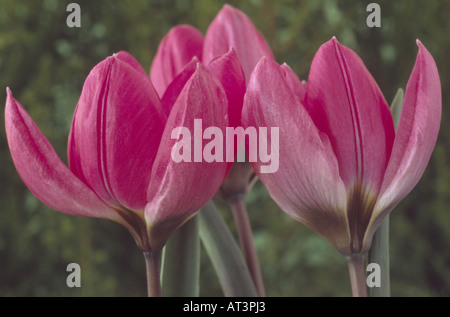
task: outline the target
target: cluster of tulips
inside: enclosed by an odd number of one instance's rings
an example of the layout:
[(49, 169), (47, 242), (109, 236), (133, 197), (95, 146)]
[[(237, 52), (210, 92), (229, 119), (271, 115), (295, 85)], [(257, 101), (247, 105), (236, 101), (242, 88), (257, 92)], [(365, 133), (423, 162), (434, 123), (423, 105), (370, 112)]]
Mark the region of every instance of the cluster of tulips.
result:
[[(191, 25), (174, 26), (161, 42), (148, 74), (129, 53), (120, 52), (108, 57), (92, 69), (86, 80), (77, 105), (68, 139), (68, 168), (61, 160), (47, 139), (8, 88), (5, 114), (7, 138), (13, 162), (24, 183), (37, 198), (53, 209), (66, 214), (110, 219), (126, 227), (146, 256), (148, 272), (149, 295), (161, 295), (160, 275), (161, 252), (174, 232), (192, 218), (217, 194), (225, 199), (235, 212), (246, 262), (259, 295), (264, 295), (264, 288), (245, 209), (244, 198), (258, 178), (263, 183), (271, 197), (289, 216), (313, 229), (337, 249), (348, 261), (354, 295), (365, 295), (364, 256), (370, 248), (373, 236), (385, 217), (417, 184), (427, 165), (437, 139), (441, 115), (441, 90), (438, 72), (432, 57), (419, 40), (417, 58), (406, 88), (398, 124), (395, 129), (390, 109), (377, 84), (357, 54), (333, 38), (319, 48), (312, 62), (308, 81), (301, 81), (286, 64), (279, 65), (265, 40), (245, 14), (226, 4), (210, 25), (205, 36)], [(185, 127), (193, 132), (195, 119), (202, 119), (203, 128), (250, 127), (279, 127), (279, 168), (274, 173), (261, 173), (262, 159), (251, 162), (173, 162), (172, 151), (177, 141), (171, 134), (176, 127)]]

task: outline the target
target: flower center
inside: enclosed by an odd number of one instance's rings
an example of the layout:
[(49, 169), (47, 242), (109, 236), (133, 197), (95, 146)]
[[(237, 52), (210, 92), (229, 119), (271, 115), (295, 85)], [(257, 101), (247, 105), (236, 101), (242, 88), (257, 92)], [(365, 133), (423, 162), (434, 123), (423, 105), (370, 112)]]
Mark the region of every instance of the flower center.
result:
[(347, 214), (350, 232), (350, 248), (353, 253), (362, 253), (368, 250), (363, 250), (363, 240), (368, 227), (377, 198), (377, 195), (372, 192), (360, 183), (355, 183), (349, 192), (347, 199)]

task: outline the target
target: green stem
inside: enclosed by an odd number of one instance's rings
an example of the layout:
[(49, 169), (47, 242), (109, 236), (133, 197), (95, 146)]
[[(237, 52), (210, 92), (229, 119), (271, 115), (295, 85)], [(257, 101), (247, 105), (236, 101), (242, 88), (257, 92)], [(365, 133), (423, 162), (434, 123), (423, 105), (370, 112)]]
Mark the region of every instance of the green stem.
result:
[(244, 199), (244, 196), (240, 196), (228, 201), (228, 203), (233, 213), (233, 214), (237, 228), (243, 255), (259, 296), (265, 296), (265, 292), (263, 280), (257, 253), (255, 246), (250, 222)]
[(156, 251), (145, 251), (143, 252), (146, 264), (147, 281), (148, 297), (161, 297), (161, 284), (160, 279), (161, 257), (161, 249)]
[(187, 222), (175, 232), (172, 235), (164, 248), (163, 258), (162, 283), (162, 293), (164, 297), (195, 297), (199, 296), (200, 253), (199, 227), (197, 215)]
[(198, 215), (199, 219), (200, 237), (203, 244), (211, 260), (224, 292), (225, 296), (242, 297), (253, 297), (258, 296), (253, 282), (241, 252), (226, 224), (212, 201), (204, 206)]
[(353, 254), (353, 255), (346, 257), (349, 272), (352, 291), (353, 297), (367, 297), (366, 281), (365, 266), (365, 257), (360, 254)]
[(383, 221), (381, 225), (374, 235), (372, 242), (371, 248), (368, 255), (368, 263), (377, 263), (380, 267), (380, 280), (381, 284), (380, 287), (373, 287), (369, 288), (369, 297), (390, 297), (390, 273), (389, 266), (390, 268), (389, 255), (389, 214)]

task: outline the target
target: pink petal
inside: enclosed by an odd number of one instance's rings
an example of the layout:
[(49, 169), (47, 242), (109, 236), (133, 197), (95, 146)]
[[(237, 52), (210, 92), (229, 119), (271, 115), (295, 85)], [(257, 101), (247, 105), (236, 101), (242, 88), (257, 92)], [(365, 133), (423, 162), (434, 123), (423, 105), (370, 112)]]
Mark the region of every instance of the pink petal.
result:
[(142, 69), (137, 67), (138, 63), (128, 53), (120, 52), (97, 65), (91, 72), (86, 80), (75, 114), (70, 135), (68, 151), (70, 166), (73, 172), (91, 188), (110, 206), (122, 206), (135, 211), (143, 211), (146, 204), (146, 193), (150, 179), (151, 170), (161, 138), (165, 123), (165, 117), (162, 111), (159, 99), (148, 77)]
[(247, 82), (253, 69), (263, 56), (273, 59), (273, 55), (269, 47), (264, 38), (255, 27), (250, 19), (242, 12), (229, 5), (225, 5), (210, 25), (205, 38), (203, 52), (203, 61), (206, 65), (212, 60), (228, 52), (231, 46), (235, 50), (242, 66), (245, 76)]
[(284, 74), (286, 81), (294, 94), (298, 97), (301, 103), (304, 103), (305, 97), (307, 90), (307, 84), (305, 81), (301, 81), (298, 77), (293, 71), (287, 64), (283, 64), (282, 66), (281, 64), (281, 69)]
[[(194, 139), (194, 119), (202, 119), (203, 130), (209, 127), (219, 127), (223, 132), (228, 124), (227, 115), (227, 101), (225, 93), (217, 79), (212, 75), (199, 63), (198, 68), (187, 83), (176, 102), (168, 120), (156, 158), (148, 191), (148, 204), (145, 211), (146, 220), (149, 227), (150, 241), (153, 249), (160, 248), (174, 230), (188, 219), (214, 196), (226, 176), (227, 162), (214, 162), (208, 163), (203, 160), (199, 162), (194, 162), (195, 145), (192, 140), (191, 144), (192, 162), (183, 162), (175, 163), (171, 156), (172, 147), (179, 141), (171, 138), (173, 128), (185, 127), (191, 132), (191, 140)], [(206, 144), (210, 140), (204, 140), (202, 148)]]
[(308, 91), (306, 97), (306, 106), (317, 127), (328, 135), (339, 163), (340, 174), (348, 189), (355, 184), (362, 184), (374, 194), (378, 193), (391, 151), (395, 133), (391, 114), (388, 106), (378, 86), (361, 60), (353, 51), (341, 45), (333, 38), (319, 49), (313, 61), (308, 82)]
[(189, 25), (178, 25), (180, 26), (173, 27), (160, 43), (158, 50), (154, 58), (150, 71), (150, 77), (159, 96), (162, 97), (166, 89), (173, 79), (192, 59), (195, 55), (200, 60), (202, 59), (203, 41), (203, 36), (200, 31)]
[(226, 93), (228, 101), (229, 119), (230, 126), (235, 127), (240, 126), (243, 101), (246, 88), (245, 85), (245, 79), (242, 68), (234, 49), (231, 48), (226, 54), (211, 61), (207, 66), (207, 70), (218, 78)]
[(199, 61), (197, 57), (194, 57), (180, 72), (173, 80), (167, 88), (161, 100), (162, 107), (166, 115), (169, 116), (173, 106), (176, 100), (179, 96), (181, 92), (185, 85), (197, 68), (197, 65)]
[[(226, 93), (228, 101), (229, 127), (235, 127), (241, 126), (241, 117), (244, 97), (246, 89), (246, 83), (244, 74), (235, 50), (232, 47), (226, 54), (213, 60), (208, 64), (207, 69), (219, 79)], [(224, 198), (227, 199), (234, 195), (241, 195), (248, 191), (249, 184), (255, 175), (252, 166), (247, 162), (228, 161), (227, 177), (220, 188)], [(233, 151), (236, 157), (239, 150), (240, 144), (236, 137), (233, 143), (234, 146), (226, 149), (226, 151)]]
[(31, 192), (46, 205), (60, 212), (72, 215), (105, 218), (117, 220), (119, 215), (104, 204), (91, 189), (90, 189), (71, 172), (62, 162), (51, 145), (21, 105), (13, 97), (11, 91), (7, 88), (7, 97), (5, 113), (5, 121), (7, 137), (13, 161), (22, 179)]
[(441, 86), (438, 71), (433, 58), (420, 41), (417, 41), (419, 50), (414, 68), (407, 84), (401, 116), (392, 152), (382, 185), (379, 198), (375, 207), (373, 219), (388, 212), (411, 191), (418, 182), (428, 163), (436, 142), (440, 125), (442, 107)]
[[(258, 176), (265, 186), (271, 196), (283, 210), (293, 218), (307, 225), (315, 230), (325, 238), (339, 250), (344, 253), (349, 249), (350, 240), (346, 214), (347, 204), (347, 194), (344, 184), (339, 175), (338, 164), (330, 143), (325, 134), (319, 132), (305, 109), (291, 90), (279, 65), (264, 57), (255, 69), (248, 84), (244, 104), (242, 119), (244, 128), (253, 127), (259, 130), (265, 127), (269, 130), (273, 127), (279, 127), (279, 169), (273, 173), (261, 173), (261, 167), (267, 164), (259, 160), (252, 164)], [(267, 148), (271, 148), (271, 137)]]

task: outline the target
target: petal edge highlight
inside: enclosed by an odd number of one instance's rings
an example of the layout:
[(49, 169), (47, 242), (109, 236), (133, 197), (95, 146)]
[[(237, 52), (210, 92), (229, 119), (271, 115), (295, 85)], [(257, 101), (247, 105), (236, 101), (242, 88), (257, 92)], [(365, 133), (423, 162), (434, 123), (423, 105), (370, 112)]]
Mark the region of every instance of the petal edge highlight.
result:
[(33, 194), (46, 205), (60, 212), (72, 215), (102, 218), (118, 221), (118, 214), (101, 201), (96, 194), (71, 172), (67, 166), (60, 160), (53, 148), (25, 110), (14, 98), (8, 88), (5, 112), (5, 122), (8, 142), (14, 164), (22, 179)]
[(416, 41), (419, 49), (414, 67), (407, 84), (402, 110), (390, 160), (384, 178), (379, 199), (375, 207), (375, 218), (388, 212), (414, 188), (425, 170), (430, 158), (438, 136), (442, 110), (442, 100), (439, 74), (434, 59), (421, 42)]

